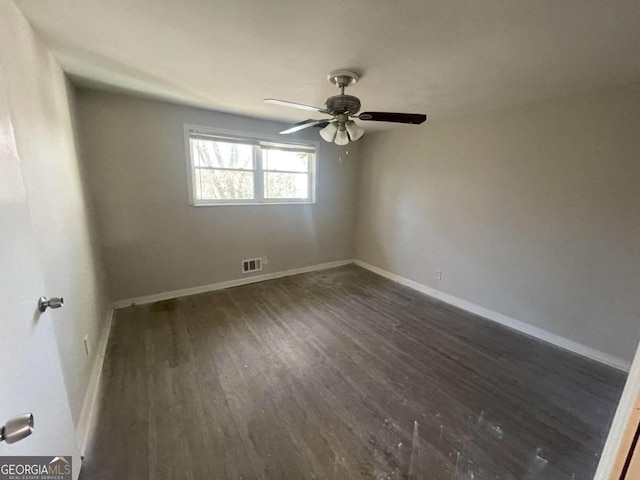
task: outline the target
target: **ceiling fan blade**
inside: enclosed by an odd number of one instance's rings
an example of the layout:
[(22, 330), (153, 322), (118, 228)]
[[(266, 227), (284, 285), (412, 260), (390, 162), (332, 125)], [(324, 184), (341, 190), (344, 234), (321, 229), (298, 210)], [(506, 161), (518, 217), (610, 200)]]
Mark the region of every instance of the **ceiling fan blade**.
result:
[(318, 120), (309, 119), (301, 122), (296, 123), (294, 126), (286, 130), (279, 132), (281, 134), (288, 134), (296, 132), (310, 127), (317, 126), (321, 126), (321, 125), (325, 126), (331, 121), (326, 119)]
[(420, 124), (426, 121), (427, 117), (425, 114), (412, 114), (402, 113), (380, 112), (363, 112), (357, 117), (361, 120), (366, 121), (374, 121), (389, 122), (411, 124)]
[(298, 103), (281, 100), (277, 99), (268, 98), (263, 100), (264, 102), (282, 106), (297, 108), (305, 110), (323, 113), (329, 113), (328, 111), (322, 108), (307, 105)]

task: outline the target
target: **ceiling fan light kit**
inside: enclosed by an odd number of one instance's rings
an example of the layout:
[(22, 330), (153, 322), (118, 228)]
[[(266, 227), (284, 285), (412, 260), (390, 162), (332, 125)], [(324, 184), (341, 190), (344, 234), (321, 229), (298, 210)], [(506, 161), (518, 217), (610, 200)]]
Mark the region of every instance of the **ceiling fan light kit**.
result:
[(326, 141), (330, 143), (334, 141), (338, 128), (337, 122), (331, 122), (319, 132), (320, 136)]
[(420, 124), (426, 121), (426, 115), (384, 112), (364, 112), (357, 116), (361, 106), (361, 102), (357, 97), (343, 93), (345, 88), (356, 84), (360, 77), (356, 73), (346, 70), (335, 70), (328, 75), (329, 82), (337, 86), (342, 92), (338, 95), (329, 97), (322, 108), (271, 98), (263, 100), (268, 103), (302, 109), (329, 115), (333, 118), (316, 120), (312, 119), (301, 122), (290, 128), (279, 133), (288, 134), (314, 126), (324, 126), (320, 132), (320, 136), (327, 142), (334, 142), (339, 145), (346, 145), (350, 142), (356, 141), (364, 135), (365, 130), (350, 119), (355, 118), (365, 121), (377, 121), (410, 124)]
[(351, 120), (346, 123), (346, 129), (352, 142), (360, 139), (364, 134), (364, 129)]
[(347, 132), (343, 125), (341, 126), (340, 126), (337, 132), (334, 142), (338, 145), (347, 145), (349, 142), (349, 137)]

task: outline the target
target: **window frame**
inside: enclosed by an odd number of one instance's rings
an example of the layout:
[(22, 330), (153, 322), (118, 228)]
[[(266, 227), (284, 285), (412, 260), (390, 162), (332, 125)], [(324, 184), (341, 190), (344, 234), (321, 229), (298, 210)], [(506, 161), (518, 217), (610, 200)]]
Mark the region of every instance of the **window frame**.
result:
[[(295, 141), (283, 141), (282, 136), (277, 136), (237, 131), (190, 124), (183, 124), (188, 188), (189, 205), (197, 207), (204, 206), (270, 205), (317, 204), (316, 192), (318, 179), (317, 168), (317, 159), (321, 142), (310, 140), (295, 139)], [(194, 184), (195, 165), (192, 156), (190, 138), (193, 133), (206, 135), (228, 137), (241, 142), (245, 140), (249, 144), (253, 144), (253, 156), (254, 166), (253, 170), (242, 170), (248, 172), (253, 172), (254, 194), (256, 198), (248, 199), (223, 199), (201, 200), (196, 199), (196, 190)], [(309, 186), (309, 197), (304, 199), (288, 199), (284, 198), (268, 199), (264, 197), (265, 184), (264, 179), (265, 172), (289, 173), (288, 171), (264, 170), (260, 142), (296, 146), (311, 147), (315, 150), (310, 156), (308, 176)], [(216, 168), (213, 170), (224, 170), (224, 168)], [(305, 172), (290, 172), (294, 173), (307, 173)]]

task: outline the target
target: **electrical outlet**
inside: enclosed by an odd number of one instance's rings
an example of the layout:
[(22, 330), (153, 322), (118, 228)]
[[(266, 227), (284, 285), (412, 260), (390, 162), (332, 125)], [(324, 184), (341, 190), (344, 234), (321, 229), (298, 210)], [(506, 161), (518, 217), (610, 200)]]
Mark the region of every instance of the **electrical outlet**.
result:
[(85, 335), (84, 338), (84, 342), (85, 352), (88, 357), (89, 355), (89, 344), (88, 335)]
[(262, 259), (263, 266), (264, 265), (268, 264), (268, 256), (263, 256)]
[(442, 270), (438, 269), (436, 270), (435, 271), (435, 279), (438, 280), (442, 280), (442, 274), (443, 274)]

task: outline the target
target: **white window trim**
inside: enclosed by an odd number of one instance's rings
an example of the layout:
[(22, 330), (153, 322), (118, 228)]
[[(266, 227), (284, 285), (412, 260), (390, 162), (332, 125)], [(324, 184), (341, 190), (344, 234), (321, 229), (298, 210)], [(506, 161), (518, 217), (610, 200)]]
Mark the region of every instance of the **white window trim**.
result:
[[(316, 190), (317, 192), (318, 175), (317, 162), (319, 154), (320, 142), (309, 140), (296, 139), (292, 141), (288, 141), (281, 136), (277, 136), (216, 128), (192, 124), (183, 124), (185, 151), (185, 162), (187, 173), (189, 205), (197, 207), (206, 206), (273, 205), (305, 205), (317, 203)], [(284, 144), (311, 146), (315, 148), (315, 154), (311, 159), (309, 173), (309, 187), (310, 199), (265, 199), (262, 191), (264, 186), (262, 181), (253, 184), (257, 199), (246, 199), (196, 200), (195, 195), (193, 172), (194, 174), (193, 160), (191, 156), (190, 139), (190, 134), (194, 132), (222, 136), (226, 135), (238, 138), (245, 138), (249, 141), (267, 141)], [(254, 179), (262, 178), (262, 162), (255, 159)]]

